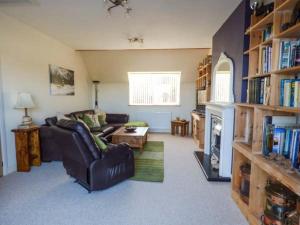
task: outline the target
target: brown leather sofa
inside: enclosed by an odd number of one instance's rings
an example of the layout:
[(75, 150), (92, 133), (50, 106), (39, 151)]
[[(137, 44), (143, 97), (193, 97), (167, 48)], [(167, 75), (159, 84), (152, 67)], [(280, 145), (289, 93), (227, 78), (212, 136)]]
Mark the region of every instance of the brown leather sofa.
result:
[[(57, 140), (58, 136), (56, 126), (57, 128), (57, 117), (50, 117), (45, 119), (45, 125), (41, 126), (40, 131), (40, 136), (42, 161), (46, 162), (55, 161), (62, 161), (62, 154), (61, 147)], [(113, 132), (122, 126), (129, 121), (129, 114), (114, 114), (108, 113), (106, 119), (107, 124), (99, 128), (94, 128), (90, 131), (95, 134), (102, 139), (105, 143), (111, 142), (111, 137)], [(94, 113), (94, 110), (85, 110), (83, 111), (79, 111), (68, 114), (65, 116), (70, 117), (75, 119), (81, 117), (85, 113)]]
[(101, 190), (112, 186), (130, 177), (134, 176), (134, 159), (133, 152), (128, 145), (129, 144), (124, 143), (116, 145), (112, 144), (108, 144), (108, 152), (101, 152), (96, 145), (91, 134), (83, 124), (74, 120), (65, 120), (63, 119), (58, 121), (54, 128), (57, 136), (56, 141), (58, 146), (63, 146), (62, 150), (63, 154), (63, 165), (69, 175), (76, 179), (76, 181), (84, 187), (90, 192), (96, 190)]

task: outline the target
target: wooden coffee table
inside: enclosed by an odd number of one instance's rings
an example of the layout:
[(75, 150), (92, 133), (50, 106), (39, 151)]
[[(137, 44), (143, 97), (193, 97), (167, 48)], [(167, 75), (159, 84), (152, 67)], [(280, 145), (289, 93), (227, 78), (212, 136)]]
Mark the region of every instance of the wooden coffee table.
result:
[(120, 128), (112, 134), (112, 143), (115, 144), (121, 143), (123, 142), (127, 143), (133, 148), (139, 148), (142, 152), (144, 147), (144, 146), (147, 141), (147, 135), (149, 128), (150, 127), (136, 127), (138, 128), (134, 131), (136, 132), (126, 132), (125, 127), (122, 127)]

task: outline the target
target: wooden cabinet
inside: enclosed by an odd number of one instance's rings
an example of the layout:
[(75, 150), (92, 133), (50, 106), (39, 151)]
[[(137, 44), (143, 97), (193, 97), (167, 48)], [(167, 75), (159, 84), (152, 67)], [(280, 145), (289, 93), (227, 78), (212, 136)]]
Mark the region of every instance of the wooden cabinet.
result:
[(205, 117), (203, 116), (201, 116), (195, 113), (193, 113), (191, 114), (192, 122), (192, 136), (196, 143), (199, 148), (203, 150), (204, 148), (204, 142), (205, 124)]
[(31, 166), (40, 166), (41, 164), (40, 148), (39, 135), (39, 127), (37, 126), (32, 126), (29, 128), (23, 129), (14, 129), (11, 131), (15, 133), (16, 154), (17, 162), (17, 171), (20, 172), (29, 172)]

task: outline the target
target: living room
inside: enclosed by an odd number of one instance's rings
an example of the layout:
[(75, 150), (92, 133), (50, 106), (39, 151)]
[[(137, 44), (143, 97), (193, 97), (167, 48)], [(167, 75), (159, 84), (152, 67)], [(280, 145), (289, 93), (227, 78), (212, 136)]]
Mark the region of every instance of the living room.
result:
[(0, 164), (0, 224), (99, 224), (112, 225), (189, 224), (225, 225), (264, 224), (300, 224), (300, 95), (299, 66), (300, 0), (163, 1), (109, 0), (76, 1), (40, 0), (0, 0)]

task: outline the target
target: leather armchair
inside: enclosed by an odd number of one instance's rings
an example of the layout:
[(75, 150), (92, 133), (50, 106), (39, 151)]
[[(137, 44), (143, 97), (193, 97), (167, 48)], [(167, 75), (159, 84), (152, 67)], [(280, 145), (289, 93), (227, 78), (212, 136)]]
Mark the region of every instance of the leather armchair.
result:
[(110, 144), (109, 143), (107, 152), (101, 152), (96, 145), (91, 134), (84, 125), (79, 122), (70, 120), (63, 120), (63, 119), (57, 122), (57, 127), (53, 128), (59, 133), (57, 141), (62, 148), (63, 156), (63, 165), (69, 175), (75, 178), (77, 182), (87, 189), (90, 192), (96, 190), (101, 190), (112, 186), (130, 177), (134, 176), (134, 159), (133, 152), (128, 145), (124, 143), (116, 145)]

